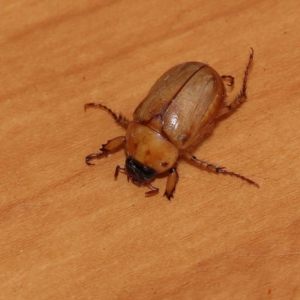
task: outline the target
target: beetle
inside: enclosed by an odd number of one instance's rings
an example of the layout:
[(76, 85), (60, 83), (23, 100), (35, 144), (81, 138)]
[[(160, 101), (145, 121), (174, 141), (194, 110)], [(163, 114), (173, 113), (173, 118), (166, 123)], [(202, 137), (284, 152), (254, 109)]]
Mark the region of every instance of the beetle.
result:
[(234, 86), (234, 77), (227, 75), (220, 76), (214, 69), (207, 64), (199, 62), (186, 62), (172, 68), (163, 74), (154, 84), (147, 95), (134, 111), (132, 122), (120, 114), (118, 115), (106, 106), (100, 103), (87, 103), (83, 108), (96, 107), (106, 110), (120, 125), (126, 129), (126, 134), (115, 138), (102, 145), (99, 152), (90, 154), (86, 158), (86, 163), (91, 166), (91, 160), (95, 158), (101, 158), (125, 147), (126, 156), (125, 167), (117, 166), (115, 170), (115, 179), (122, 170), (133, 183), (139, 186), (147, 186), (151, 189), (145, 193), (146, 197), (155, 194), (160, 190), (151, 184), (158, 174), (168, 173), (167, 183), (164, 195), (170, 200), (173, 196), (179, 177), (177, 170), (177, 162), (179, 158), (184, 158), (209, 171), (237, 177), (249, 183), (259, 187), (256, 182), (240, 174), (228, 170), (224, 167), (201, 160), (192, 155), (189, 149), (201, 140), (205, 134), (211, 131), (216, 120), (236, 108), (247, 99), (247, 83), (249, 70), (254, 56), (254, 51), (251, 47), (250, 55), (245, 71), (242, 87), (240, 91), (231, 101), (227, 102), (224, 81), (229, 80), (228, 86)]

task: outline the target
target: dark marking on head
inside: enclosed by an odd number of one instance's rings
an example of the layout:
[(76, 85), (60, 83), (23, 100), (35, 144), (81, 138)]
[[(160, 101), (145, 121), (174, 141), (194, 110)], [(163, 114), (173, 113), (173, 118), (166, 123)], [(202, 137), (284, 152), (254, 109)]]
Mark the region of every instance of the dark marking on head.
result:
[(130, 178), (135, 184), (140, 185), (144, 184), (156, 177), (157, 172), (153, 169), (142, 164), (131, 157), (127, 157), (125, 164), (125, 166), (127, 173)]

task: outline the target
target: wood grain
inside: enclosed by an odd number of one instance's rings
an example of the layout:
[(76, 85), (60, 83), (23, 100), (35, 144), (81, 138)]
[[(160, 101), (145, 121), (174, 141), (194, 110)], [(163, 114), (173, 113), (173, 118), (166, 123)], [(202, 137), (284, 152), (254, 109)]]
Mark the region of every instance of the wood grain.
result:
[[(223, 1), (141, 1), (32, 1), (0, 0), (0, 105), (1, 135), (0, 156), (1, 162), (0, 197), (0, 299), (279, 299), (300, 299), (300, 208), (299, 195), (300, 170), (299, 130), (300, 122), (299, 23), (300, 5), (295, 1)], [(233, 114), (218, 124), (213, 132), (195, 152), (197, 157), (223, 165), (258, 182), (262, 188), (258, 189), (235, 178), (207, 173), (184, 162), (178, 163), (180, 179), (174, 199), (170, 202), (162, 197), (166, 181), (165, 176), (154, 181), (161, 191), (156, 197), (144, 198), (145, 188), (138, 188), (120, 175), (116, 182), (113, 178), (115, 166), (124, 164), (124, 155), (122, 151), (100, 161), (92, 169), (84, 164), (85, 156), (96, 151), (109, 139), (124, 134), (123, 130), (103, 111), (91, 109), (84, 113), (83, 105), (88, 102), (101, 102), (130, 118), (133, 111), (160, 75), (174, 65), (187, 61), (206, 61), (220, 73), (235, 76), (237, 85), (230, 95), (238, 92), (251, 46), (255, 49), (255, 56), (248, 83), (248, 101)]]

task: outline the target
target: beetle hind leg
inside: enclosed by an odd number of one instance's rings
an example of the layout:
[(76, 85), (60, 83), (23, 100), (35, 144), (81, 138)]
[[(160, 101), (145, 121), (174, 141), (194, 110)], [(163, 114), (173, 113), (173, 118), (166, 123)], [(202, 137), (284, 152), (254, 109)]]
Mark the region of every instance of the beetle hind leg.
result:
[(97, 153), (93, 153), (87, 156), (85, 160), (87, 164), (91, 166), (94, 165), (94, 164), (90, 162), (92, 158), (93, 159), (96, 158), (100, 158), (105, 155), (107, 156), (108, 155), (117, 151), (123, 147), (125, 147), (124, 146), (126, 142), (126, 137), (124, 136), (120, 136), (108, 141), (107, 143), (102, 145), (102, 149), (101, 147), (100, 150), (102, 152)]
[(127, 129), (129, 122), (129, 120), (125, 117), (120, 114), (118, 115), (111, 110), (111, 109), (100, 103), (88, 103), (84, 105), (84, 107), (85, 111), (88, 107), (95, 107), (103, 109), (107, 111), (115, 120), (118, 123), (123, 127), (126, 129)]
[(169, 199), (167, 200), (170, 200), (174, 197), (173, 195), (175, 191), (176, 185), (179, 179), (179, 176), (177, 171), (176, 168), (172, 168), (168, 171), (170, 172), (167, 181), (166, 189), (164, 195), (165, 196)]
[(187, 151), (182, 151), (181, 155), (187, 159), (195, 163), (199, 166), (209, 171), (210, 171), (214, 172), (218, 174), (221, 173), (225, 175), (230, 175), (241, 179), (249, 183), (250, 184), (252, 184), (259, 188), (260, 187), (257, 183), (250, 179), (240, 174), (228, 170), (227, 171), (225, 167), (219, 166), (215, 164), (209, 163), (202, 160), (198, 159), (197, 158)]
[[(238, 95), (229, 103), (225, 104), (225, 105), (221, 110), (218, 116), (219, 117), (227, 113), (228, 113), (241, 104), (246, 101), (247, 97), (246, 90), (247, 92), (247, 83), (249, 70), (253, 60), (254, 52), (253, 48), (249, 48), (251, 49), (251, 51), (248, 62), (246, 66), (246, 68), (244, 72), (245, 73), (242, 87)], [(221, 76), (221, 77), (226, 79), (228, 78), (232, 78), (234, 77), (223, 75), (225, 76)]]

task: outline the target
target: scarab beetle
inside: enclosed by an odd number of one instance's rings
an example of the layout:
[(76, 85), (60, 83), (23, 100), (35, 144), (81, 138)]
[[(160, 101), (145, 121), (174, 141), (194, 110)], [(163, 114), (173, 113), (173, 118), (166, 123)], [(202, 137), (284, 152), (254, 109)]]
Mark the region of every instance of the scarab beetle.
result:
[(146, 97), (138, 106), (132, 115), (134, 120), (130, 121), (122, 115), (118, 115), (101, 103), (91, 103), (85, 104), (85, 108), (92, 107), (102, 108), (112, 115), (116, 122), (126, 129), (126, 135), (115, 138), (102, 145), (100, 152), (91, 154), (86, 157), (86, 163), (92, 166), (91, 159), (105, 156), (125, 147), (126, 159), (124, 168), (117, 166), (115, 172), (116, 178), (120, 170), (125, 172), (130, 180), (138, 186), (145, 185), (151, 188), (145, 195), (153, 195), (160, 190), (150, 184), (158, 174), (168, 173), (167, 185), (164, 195), (170, 200), (173, 196), (177, 182), (179, 178), (176, 166), (179, 158), (184, 158), (193, 162), (197, 165), (208, 170), (237, 177), (259, 187), (257, 183), (242, 175), (227, 170), (223, 167), (198, 159), (190, 153), (189, 149), (203, 138), (204, 134), (211, 131), (214, 123), (219, 117), (229, 112), (247, 99), (246, 91), (248, 74), (253, 58), (254, 52), (252, 48), (246, 68), (242, 87), (240, 91), (232, 101), (226, 102), (226, 89), (223, 81), (228, 80), (231, 87), (234, 83), (234, 77), (229, 75), (219, 76), (217, 72), (207, 64), (198, 62), (188, 62), (175, 66), (163, 74), (155, 83)]

